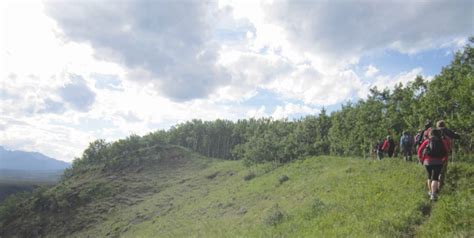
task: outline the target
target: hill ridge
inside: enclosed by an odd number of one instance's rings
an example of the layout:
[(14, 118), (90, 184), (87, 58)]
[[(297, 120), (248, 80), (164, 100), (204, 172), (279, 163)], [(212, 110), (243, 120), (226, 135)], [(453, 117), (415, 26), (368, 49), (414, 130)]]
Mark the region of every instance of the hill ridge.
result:
[[(424, 172), (421, 166), (396, 160), (372, 161), (357, 159), (330, 157), (311, 157), (276, 167), (270, 163), (245, 168), (240, 161), (225, 161), (206, 158), (180, 146), (161, 144), (141, 149), (141, 155), (131, 154), (141, 158), (122, 156), (121, 160), (138, 162), (118, 164), (82, 164), (80, 169), (72, 168), (73, 173), (63, 178), (60, 184), (49, 190), (37, 191), (33, 197), (26, 199), (9, 219), (0, 218), (0, 235), (8, 237), (14, 234), (25, 237), (58, 236), (81, 237), (93, 236), (98, 237), (181, 237), (193, 236), (218, 237), (265, 237), (278, 235), (284, 237), (296, 234), (301, 237), (354, 235), (363, 236), (369, 233), (384, 236), (422, 236), (431, 232), (425, 229), (437, 221), (439, 203), (432, 207), (424, 191)], [(449, 200), (456, 195), (454, 186), (465, 194), (455, 199), (465, 201), (469, 192), (465, 189), (472, 180), (473, 168), (471, 164), (455, 163), (450, 168), (457, 174), (445, 188), (446, 192), (439, 198)], [(455, 233), (445, 230), (444, 234), (469, 234), (472, 224), (468, 222), (467, 228), (461, 229), (456, 225)], [(461, 207), (467, 212), (472, 205), (465, 203)], [(426, 213), (427, 208), (431, 207), (429, 217)], [(39, 216), (39, 220), (31, 219)]]

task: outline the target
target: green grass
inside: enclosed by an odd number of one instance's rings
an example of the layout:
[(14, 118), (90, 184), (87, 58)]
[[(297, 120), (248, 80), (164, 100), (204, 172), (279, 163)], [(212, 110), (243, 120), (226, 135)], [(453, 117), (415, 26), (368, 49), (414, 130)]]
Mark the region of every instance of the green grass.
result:
[[(460, 200), (469, 205), (469, 194), (458, 195), (445, 187), (446, 192), (437, 203), (431, 203), (427, 198), (424, 184), (425, 172), (423, 167), (415, 163), (407, 163), (400, 161), (370, 161), (357, 159), (325, 157), (302, 159), (270, 171), (271, 164), (248, 170), (238, 162), (215, 161), (206, 169), (188, 174), (184, 183), (177, 183), (150, 197), (146, 201), (119, 211), (111, 216), (108, 221), (95, 228), (97, 235), (108, 233), (115, 225), (123, 237), (316, 237), (363, 237), (440, 236), (456, 234), (467, 234), (472, 231), (473, 221), (461, 221), (461, 226), (454, 221), (439, 227), (437, 220), (445, 221), (446, 217), (436, 218), (436, 214), (452, 211), (444, 207), (445, 203), (457, 206)], [(256, 178), (247, 181), (243, 178), (250, 172), (256, 173)], [(289, 181), (280, 183), (278, 178), (283, 175), (289, 176)], [(470, 215), (463, 207), (459, 210), (466, 218)], [(459, 188), (466, 192), (464, 184)], [(209, 179), (209, 174), (215, 177)]]
[[(424, 167), (418, 164), (394, 160), (373, 161), (360, 159), (329, 157), (314, 157), (300, 160), (275, 168), (270, 163), (250, 168), (244, 167), (240, 161), (225, 161), (208, 159), (186, 152), (183, 159), (175, 163), (169, 162), (123, 173), (105, 175), (97, 169), (67, 180), (47, 192), (61, 201), (59, 193), (66, 197), (77, 193), (78, 200), (73, 205), (75, 210), (74, 216), (65, 212), (48, 213), (52, 224), (61, 216), (68, 217), (68, 228), (63, 230), (50, 225), (47, 235), (52, 236), (87, 237), (272, 237), (467, 237), (473, 237), (473, 184), (474, 165), (464, 163), (450, 164), (447, 182), (438, 202), (430, 202), (426, 193)], [(255, 178), (243, 179), (253, 173)], [(64, 209), (68, 204), (59, 205)], [(288, 180), (281, 178), (286, 175)]]

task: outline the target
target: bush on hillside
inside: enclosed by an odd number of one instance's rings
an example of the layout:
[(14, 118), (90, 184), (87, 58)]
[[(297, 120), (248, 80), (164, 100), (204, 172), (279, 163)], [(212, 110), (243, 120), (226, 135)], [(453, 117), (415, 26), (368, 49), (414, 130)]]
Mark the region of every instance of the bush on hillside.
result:
[(264, 219), (264, 223), (267, 225), (271, 226), (275, 226), (282, 222), (283, 221), (285, 216), (283, 211), (281, 209), (278, 204), (276, 204), (273, 206), (268, 210), (266, 215)]

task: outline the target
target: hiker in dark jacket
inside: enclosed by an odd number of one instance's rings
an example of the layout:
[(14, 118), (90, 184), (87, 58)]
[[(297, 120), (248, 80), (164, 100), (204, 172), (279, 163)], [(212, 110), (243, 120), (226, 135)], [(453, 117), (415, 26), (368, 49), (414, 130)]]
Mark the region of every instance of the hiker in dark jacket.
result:
[(460, 135), (451, 130), (447, 128), (446, 127), (444, 120), (441, 120), (436, 123), (437, 128), (441, 130), (444, 137), (448, 137), (447, 139), (451, 140), (450, 141), (454, 139), (460, 139), (461, 137)]
[[(447, 128), (446, 127), (445, 123), (442, 119), (436, 123), (436, 127), (440, 130), (441, 130), (443, 138), (446, 140), (449, 145), (449, 149), (451, 149), (447, 152), (449, 153), (453, 152), (451, 151), (453, 147), (453, 139), (460, 139), (461, 137), (460, 135)], [(439, 180), (440, 182), (440, 188), (442, 188), (443, 187), (445, 178), (447, 174), (448, 160), (445, 160), (443, 166), (442, 171), (441, 171)]]
[(415, 146), (414, 144), (415, 148), (416, 150), (419, 146), (421, 144), (417, 142), (422, 141), (423, 131), (422, 129), (419, 129), (416, 135), (414, 140), (415, 144)]

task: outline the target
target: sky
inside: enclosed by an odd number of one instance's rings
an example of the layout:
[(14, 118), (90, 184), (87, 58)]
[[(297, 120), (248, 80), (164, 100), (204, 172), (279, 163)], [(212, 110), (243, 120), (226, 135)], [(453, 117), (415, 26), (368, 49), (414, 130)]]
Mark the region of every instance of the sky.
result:
[(11, 150), (37, 151), (60, 160), (69, 161), (80, 156), (89, 143), (99, 138), (112, 142), (132, 134), (143, 135), (196, 118), (204, 120), (271, 117), (275, 119), (291, 119), (317, 114), (324, 108), (337, 111), (342, 103), (366, 98), (371, 87), (392, 89), (398, 83), (408, 84), (419, 74), (429, 81), (451, 62), (454, 53), (463, 47), (474, 32), (474, 1), (468, 0), (433, 1), (371, 0), (308, 1), (298, 0), (250, 1), (240, 0), (192, 1), (132, 0), (17, 1), (7, 0), (0, 3), (0, 144)]

